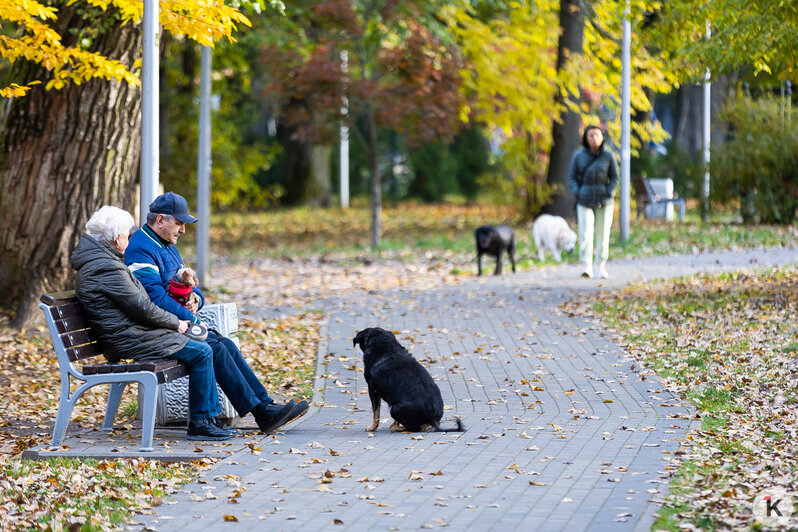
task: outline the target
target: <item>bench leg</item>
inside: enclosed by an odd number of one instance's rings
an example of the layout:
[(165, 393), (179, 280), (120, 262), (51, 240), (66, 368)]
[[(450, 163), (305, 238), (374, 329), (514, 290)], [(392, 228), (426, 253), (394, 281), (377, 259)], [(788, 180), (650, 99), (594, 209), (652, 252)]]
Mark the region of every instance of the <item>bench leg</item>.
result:
[(63, 395), (59, 401), (58, 409), (52, 435), (51, 444), (52, 447), (59, 447), (63, 441), (69, 421), (75, 403), (67, 399)]
[(111, 384), (110, 390), (104, 421), (102, 426), (102, 430), (109, 431), (113, 429), (113, 425), (123, 393), (127, 383), (123, 382)]
[(157, 381), (152, 382), (139, 382), (139, 390), (139, 408), (142, 418), (142, 438), (140, 451), (145, 452), (149, 452), (153, 451), (152, 443), (153, 441), (155, 421), (155, 414), (157, 402)]
[(683, 200), (679, 202), (679, 220), (680, 222), (684, 222), (686, 204), (685, 200)]

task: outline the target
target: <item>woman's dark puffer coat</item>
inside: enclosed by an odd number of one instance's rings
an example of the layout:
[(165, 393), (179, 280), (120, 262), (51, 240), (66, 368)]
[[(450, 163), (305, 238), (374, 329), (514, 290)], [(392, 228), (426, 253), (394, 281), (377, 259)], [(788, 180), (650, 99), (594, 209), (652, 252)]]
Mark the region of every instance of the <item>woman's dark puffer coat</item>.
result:
[(572, 160), (568, 177), (570, 187), (579, 205), (592, 208), (601, 207), (613, 201), (615, 191), (618, 181), (618, 172), (614, 155), (602, 147), (597, 154), (591, 153), (589, 149), (584, 148), (576, 153)]
[(188, 341), (188, 337), (178, 332), (179, 318), (152, 303), (146, 290), (124, 265), (122, 253), (84, 233), (71, 256), (71, 263), (77, 271), (76, 282), (76, 294), (85, 316), (92, 326), (108, 361), (115, 362), (122, 358), (131, 358), (138, 361), (167, 358), (184, 347)]

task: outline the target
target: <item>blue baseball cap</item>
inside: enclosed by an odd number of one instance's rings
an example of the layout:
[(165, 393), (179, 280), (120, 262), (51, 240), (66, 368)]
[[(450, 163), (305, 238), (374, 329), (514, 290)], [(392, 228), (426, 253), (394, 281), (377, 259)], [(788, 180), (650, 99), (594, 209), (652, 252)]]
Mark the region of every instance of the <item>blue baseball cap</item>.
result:
[(183, 197), (173, 192), (167, 192), (157, 197), (149, 206), (150, 213), (171, 215), (183, 223), (194, 223), (199, 220), (189, 214), (187, 202)]

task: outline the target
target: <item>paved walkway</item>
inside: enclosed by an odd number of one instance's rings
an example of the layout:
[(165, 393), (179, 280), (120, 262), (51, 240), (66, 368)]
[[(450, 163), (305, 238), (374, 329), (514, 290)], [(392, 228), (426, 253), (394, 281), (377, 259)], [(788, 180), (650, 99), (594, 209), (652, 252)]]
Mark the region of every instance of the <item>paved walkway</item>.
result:
[[(580, 280), (576, 266), (559, 266), (495, 278), (471, 279), (458, 286), (416, 292), (401, 290), (355, 296), (330, 308), (322, 333), (314, 409), (278, 435), (241, 438), (226, 451), (231, 455), (156, 510), (156, 516), (136, 516), (140, 523), (157, 530), (413, 530), (444, 527), (454, 530), (649, 530), (657, 507), (651, 500), (664, 495), (671, 459), (693, 418), (693, 411), (651, 377), (644, 380), (630, 368), (631, 360), (604, 330), (587, 320), (565, 314), (560, 303), (602, 288), (620, 287), (632, 281), (798, 262), (798, 249), (780, 249), (621, 261), (610, 263), (610, 281)], [(444, 418), (460, 415), (468, 430), (464, 433), (390, 434), (387, 412), (377, 432), (364, 432), (371, 418), (359, 350), (353, 349), (351, 339), (357, 331), (373, 325), (399, 331), (398, 338), (428, 368), (440, 386), (446, 406)]]

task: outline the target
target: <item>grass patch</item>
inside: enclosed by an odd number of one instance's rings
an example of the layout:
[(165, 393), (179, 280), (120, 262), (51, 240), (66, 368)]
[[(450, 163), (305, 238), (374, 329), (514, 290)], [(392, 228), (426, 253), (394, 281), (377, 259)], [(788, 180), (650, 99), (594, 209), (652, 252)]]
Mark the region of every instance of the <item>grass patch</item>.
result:
[(239, 323), (242, 352), (261, 381), (265, 383), (270, 394), (283, 395), (289, 397), (299, 397), (310, 400), (313, 396), (313, 386), (316, 368), (316, 352), (319, 341), (319, 325), (323, 315), (319, 312), (309, 312), (304, 314), (269, 320), (254, 320), (243, 318)]
[(755, 521), (750, 508), (755, 495), (777, 483), (793, 493), (798, 489), (798, 442), (796, 438), (798, 391), (793, 377), (798, 369), (796, 342), (798, 327), (793, 317), (798, 313), (798, 268), (794, 266), (760, 271), (695, 276), (662, 283), (637, 285), (619, 292), (602, 294), (588, 306), (573, 305), (573, 311), (597, 315), (619, 332), (626, 347), (646, 370), (656, 372), (671, 390), (693, 403), (702, 425), (685, 440), (684, 458), (671, 482), (671, 491), (653, 529), (679, 530), (688, 524), (703, 530), (757, 528), (762, 524)]
[[(657, 518), (652, 526), (652, 530), (665, 530), (675, 532), (680, 532), (685, 529), (681, 525), (685, 523), (689, 523), (705, 531), (709, 532), (721, 528), (720, 523), (708, 516), (701, 516), (696, 519), (693, 518), (694, 507), (685, 500), (679, 503), (663, 506), (657, 513)], [(688, 498), (692, 493), (691, 479), (695, 477), (705, 477), (713, 474), (715, 468), (694, 460), (688, 460), (681, 463), (679, 468), (671, 479), (670, 488), (672, 494)]]
[[(306, 207), (247, 213), (233, 212), (213, 214), (211, 218), (211, 244), (214, 254), (239, 259), (266, 258), (276, 259), (333, 256), (339, 260), (375, 253), (370, 247), (370, 212), (367, 205), (359, 204), (350, 208), (311, 209)], [(383, 208), (380, 252), (388, 252), (404, 261), (417, 260), (417, 253), (453, 254), (473, 260), (474, 250), (474, 230), (481, 225), (509, 224), (515, 228), (519, 258), (532, 258), (535, 253), (529, 222), (522, 220), (508, 207), (482, 203), (421, 204), (414, 202), (404, 202)], [(719, 221), (702, 223), (693, 215), (684, 223), (639, 219), (632, 219), (629, 241), (621, 245), (619, 241), (619, 218), (616, 212), (611, 243), (611, 258), (636, 257), (713, 250), (798, 245), (798, 227), (752, 226)], [(194, 255), (194, 237), (190, 234), (181, 244), (183, 257)], [(577, 262), (576, 254), (563, 256), (565, 262)]]
[(163, 503), (163, 496), (176, 492), (179, 487), (197, 477), (197, 466), (190, 464), (170, 464), (133, 460), (105, 461), (69, 459), (54, 459), (37, 461), (1, 459), (0, 474), (4, 480), (2, 498), (4, 502), (24, 511), (8, 512), (3, 513), (3, 527), (8, 529), (105, 530), (115, 528), (127, 521), (133, 512), (141, 512)]

